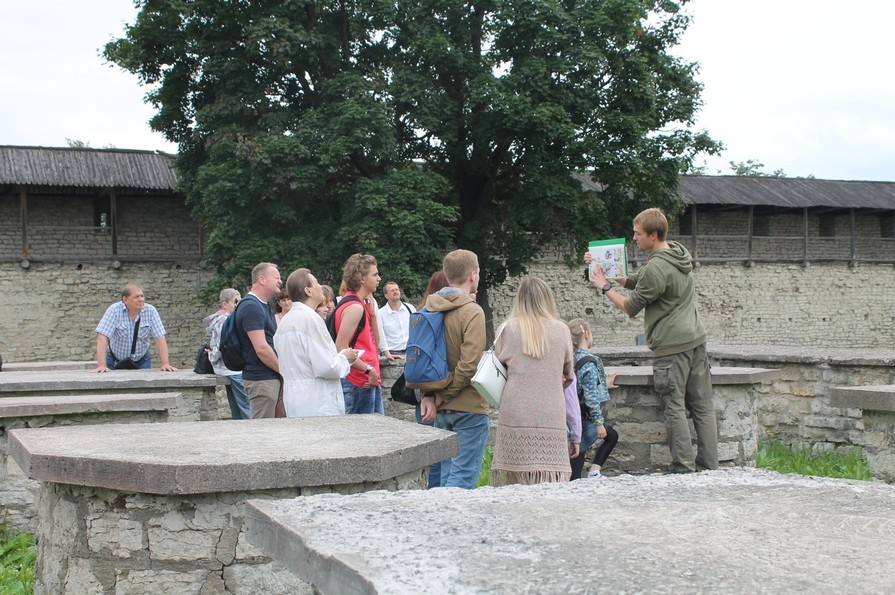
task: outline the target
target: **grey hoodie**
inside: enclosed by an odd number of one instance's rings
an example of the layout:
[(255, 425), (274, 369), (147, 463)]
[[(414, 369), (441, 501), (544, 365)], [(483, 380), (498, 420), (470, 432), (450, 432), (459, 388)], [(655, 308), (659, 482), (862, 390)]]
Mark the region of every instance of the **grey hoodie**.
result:
[(656, 356), (672, 355), (694, 348), (706, 342), (706, 331), (698, 312), (692, 273), (692, 258), (687, 249), (677, 242), (668, 241), (670, 248), (653, 252), (645, 265), (629, 278), (625, 285), (626, 289), (634, 289), (625, 301), (625, 312), (632, 317), (644, 309), (644, 325), (648, 346)]

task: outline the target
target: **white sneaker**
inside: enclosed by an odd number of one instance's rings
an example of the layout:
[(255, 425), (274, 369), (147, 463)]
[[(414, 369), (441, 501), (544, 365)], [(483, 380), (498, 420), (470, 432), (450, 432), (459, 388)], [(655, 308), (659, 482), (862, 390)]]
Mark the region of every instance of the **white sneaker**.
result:
[(593, 479), (603, 480), (607, 477), (603, 475), (602, 474), (600, 470), (591, 470), (590, 472), (589, 470), (587, 477)]

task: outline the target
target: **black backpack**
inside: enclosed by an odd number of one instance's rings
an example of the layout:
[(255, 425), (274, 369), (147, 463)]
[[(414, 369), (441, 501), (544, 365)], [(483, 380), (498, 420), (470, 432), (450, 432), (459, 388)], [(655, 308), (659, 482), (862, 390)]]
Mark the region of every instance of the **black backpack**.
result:
[(209, 358), (208, 345), (204, 344), (198, 349), (196, 356), (194, 368), (194, 373), (201, 374), (213, 374), (214, 370)]
[(241, 300), (233, 311), (222, 324), (219, 349), (223, 363), (229, 370), (237, 372), (243, 370), (245, 366), (245, 361), (236, 326), (236, 316), (239, 306), (246, 300)]
[[(594, 419), (585, 401), (583, 387), (579, 381), (577, 387), (577, 394), (581, 411), (582, 419)], [(574, 368), (576, 376), (581, 368), (588, 363), (593, 363), (597, 368), (599, 363), (595, 356), (587, 355), (578, 360), (575, 364)], [(600, 380), (598, 375), (597, 381), (599, 385)]]
[[(334, 342), (337, 336), (336, 321), (336, 313), (340, 307), (349, 302), (354, 301), (359, 302), (363, 306), (361, 301), (356, 295), (348, 295), (343, 297), (337, 306), (329, 315), (326, 319), (325, 325)], [(366, 320), (366, 309), (358, 323), (356, 330), (349, 343), (349, 348), (353, 349), (360, 333), (364, 329)]]

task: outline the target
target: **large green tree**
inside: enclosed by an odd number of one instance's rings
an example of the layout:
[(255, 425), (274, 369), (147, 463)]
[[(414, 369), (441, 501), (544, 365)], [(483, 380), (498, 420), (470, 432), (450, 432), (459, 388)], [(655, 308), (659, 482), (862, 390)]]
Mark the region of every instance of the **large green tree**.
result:
[[(105, 58), (138, 75), (157, 111), (150, 125), (179, 146), (177, 166), (182, 186), (199, 219), (209, 228), (206, 253), (219, 272), (215, 284), (237, 279), (260, 259), (310, 267), (324, 279), (333, 280), (346, 256), (357, 251), (375, 253), (385, 274), (416, 290), (440, 262), (440, 253), (451, 244), (478, 252), (482, 264), (483, 291), (524, 269), (545, 245), (562, 245), (575, 254), (587, 239), (627, 232), (632, 214), (649, 205), (676, 209), (677, 176), (698, 153), (717, 149), (710, 137), (692, 129), (700, 95), (694, 67), (670, 54), (689, 21), (675, 2), (636, 0), (390, 0), (291, 1), (287, 0), (140, 0), (137, 21), (105, 48)], [(599, 191), (584, 192), (574, 173), (599, 181)]]

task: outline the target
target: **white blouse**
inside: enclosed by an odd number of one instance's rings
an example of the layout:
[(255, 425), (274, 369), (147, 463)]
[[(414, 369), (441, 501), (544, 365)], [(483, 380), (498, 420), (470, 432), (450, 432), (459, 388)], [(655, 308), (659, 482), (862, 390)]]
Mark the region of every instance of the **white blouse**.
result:
[(296, 302), (278, 325), (274, 338), (274, 345), (279, 361), (279, 367), (284, 383), (284, 403), (288, 417), (318, 416), (345, 414), (344, 397), (339, 379), (347, 375), (350, 367), (346, 357), (338, 353), (321, 317), (313, 309), (301, 302)]

